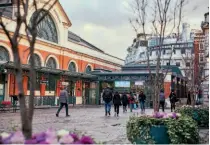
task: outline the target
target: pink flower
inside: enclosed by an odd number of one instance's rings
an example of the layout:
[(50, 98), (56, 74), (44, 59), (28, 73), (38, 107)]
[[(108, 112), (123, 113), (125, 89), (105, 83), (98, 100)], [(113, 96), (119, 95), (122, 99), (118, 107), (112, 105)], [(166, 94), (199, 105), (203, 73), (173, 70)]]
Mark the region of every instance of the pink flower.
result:
[(21, 131), (16, 132), (12, 137), (11, 140), (10, 140), (12, 144), (24, 144), (25, 140), (25, 139)]
[(72, 136), (70, 135), (66, 135), (62, 137), (61, 137), (59, 141), (59, 143), (64, 144), (70, 144), (74, 142), (74, 140)]
[(52, 137), (53, 138), (57, 137), (57, 133), (52, 129), (48, 129), (46, 132), (45, 131), (46, 137), (50, 137), (51, 138)]
[(83, 136), (80, 140), (81, 143), (84, 144), (94, 144), (95, 143), (91, 137), (87, 136)]
[(45, 141), (50, 144), (58, 144), (58, 139), (54, 137), (47, 137)]

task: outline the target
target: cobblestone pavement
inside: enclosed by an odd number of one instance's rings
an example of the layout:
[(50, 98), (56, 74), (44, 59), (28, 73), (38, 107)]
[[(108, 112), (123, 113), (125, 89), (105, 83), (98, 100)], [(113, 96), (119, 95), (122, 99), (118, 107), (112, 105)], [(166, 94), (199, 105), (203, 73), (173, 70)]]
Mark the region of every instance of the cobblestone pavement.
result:
[[(51, 109), (35, 110), (35, 112), (33, 122), (33, 131), (34, 133), (42, 131), (44, 131), (48, 128), (52, 128), (57, 130), (62, 129), (66, 129), (72, 131), (75, 129), (79, 131), (82, 131), (87, 134), (92, 136), (93, 137), (98, 141), (109, 143), (129, 143), (126, 136), (126, 123), (129, 118), (129, 116), (133, 114), (134, 113), (127, 112), (129, 113), (122, 113), (122, 108), (120, 111), (120, 117), (114, 117), (112, 112), (111, 117), (105, 117), (104, 114), (104, 108), (102, 107), (100, 108), (91, 108), (69, 109), (71, 117), (67, 118), (65, 116), (65, 110), (63, 109), (60, 114), (59, 118), (55, 117), (55, 113), (58, 109)], [(0, 132), (5, 131), (9, 132), (13, 130), (16, 125), (19, 125), (17, 128), (21, 127), (20, 126), (20, 118), (19, 113), (0, 113)], [(151, 110), (147, 110), (147, 113), (151, 114), (153, 110), (149, 109)]]
[[(49, 128), (52, 128), (56, 130), (63, 129), (72, 131), (76, 129), (76, 130), (86, 134), (90, 135), (98, 141), (111, 144), (118, 143), (129, 143), (126, 136), (126, 123), (131, 115), (134, 114), (129, 112), (127, 113), (122, 113), (122, 108), (120, 111), (120, 117), (114, 117), (112, 112), (111, 117), (104, 117), (104, 108), (102, 107), (100, 108), (79, 108), (69, 109), (71, 117), (67, 118), (65, 116), (65, 109), (62, 110), (59, 118), (55, 117), (55, 113), (58, 109), (49, 109), (35, 110), (33, 122), (33, 132), (35, 133), (39, 132), (44, 131)], [(19, 113), (0, 113), (0, 132), (6, 131), (7, 132), (13, 131), (14, 128), (20, 128), (20, 117)], [(153, 110), (151, 109), (147, 109), (145, 114), (152, 114)], [(167, 112), (171, 110), (167, 110)]]

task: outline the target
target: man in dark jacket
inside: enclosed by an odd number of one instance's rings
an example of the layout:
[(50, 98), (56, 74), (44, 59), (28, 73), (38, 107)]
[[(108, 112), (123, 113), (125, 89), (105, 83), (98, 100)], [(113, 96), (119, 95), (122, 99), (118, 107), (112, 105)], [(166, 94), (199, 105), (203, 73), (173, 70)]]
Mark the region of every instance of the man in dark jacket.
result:
[(64, 105), (66, 109), (66, 117), (70, 116), (68, 113), (68, 96), (67, 87), (63, 87), (62, 89), (64, 90), (61, 90), (59, 98), (60, 106), (56, 114), (56, 117), (60, 116), (59, 115), (59, 113), (63, 107)]
[(127, 112), (127, 106), (129, 103), (128, 97), (126, 93), (126, 91), (122, 96), (122, 102), (123, 108), (123, 112)]
[(171, 111), (172, 113), (174, 109), (175, 111), (175, 104), (177, 100), (176, 94), (175, 94), (174, 90), (172, 90), (170, 96), (169, 95), (171, 106)]
[(103, 93), (103, 100), (105, 103), (105, 115), (106, 117), (108, 113), (110, 117), (111, 114), (110, 112), (111, 110), (111, 106), (112, 96), (112, 92), (110, 88), (108, 87), (106, 88), (105, 89)]
[(143, 92), (144, 91), (140, 91), (139, 98), (140, 106), (142, 114), (143, 113), (145, 113), (145, 104), (144, 106), (146, 98), (146, 97)]
[(119, 107), (121, 104), (121, 100), (120, 96), (118, 92), (115, 92), (113, 99), (114, 108), (115, 112), (115, 117), (116, 115), (119, 116)]

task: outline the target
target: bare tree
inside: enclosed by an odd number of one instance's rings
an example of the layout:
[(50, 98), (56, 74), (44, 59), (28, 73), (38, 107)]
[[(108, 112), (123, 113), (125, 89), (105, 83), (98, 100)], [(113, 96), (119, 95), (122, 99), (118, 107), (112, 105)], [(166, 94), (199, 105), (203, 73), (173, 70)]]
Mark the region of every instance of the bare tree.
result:
[[(155, 88), (154, 90), (153, 103), (154, 111), (158, 111), (159, 107), (159, 93), (162, 86), (162, 84), (168, 72), (168, 68), (164, 76), (160, 76), (161, 64), (161, 59), (164, 41), (166, 37), (171, 35), (175, 28), (177, 29), (177, 41), (179, 40), (180, 36), (179, 37), (180, 31), (180, 26), (182, 18), (182, 13), (185, 0), (177, 0), (172, 2), (171, 0), (156, 0), (152, 1), (144, 0), (133, 0), (133, 1), (130, 5), (133, 15), (134, 18), (129, 20), (131, 24), (133, 29), (137, 32), (141, 27), (142, 31), (145, 36), (145, 40), (147, 40), (146, 36), (146, 34), (149, 34), (154, 33), (157, 38), (158, 45), (157, 46), (157, 50), (158, 54), (156, 64), (156, 70), (155, 77), (152, 77), (151, 73), (150, 62), (149, 54), (150, 48), (147, 47), (146, 57), (149, 71), (150, 84)], [(145, 15), (150, 12), (153, 11), (152, 17), (151, 18), (149, 15)], [(173, 47), (170, 55), (169, 62), (170, 62), (172, 55), (173, 51)], [(149, 29), (149, 27), (152, 27), (154, 31), (152, 33)]]
[[(26, 139), (29, 139), (32, 135), (32, 123), (34, 111), (34, 103), (35, 81), (36, 75), (35, 71), (34, 50), (35, 42), (36, 44), (37, 32), (37, 25), (48, 15), (50, 11), (57, 2), (57, 0), (45, 0), (43, 4), (41, 6), (39, 5), (37, 0), (13, 0), (13, 5), (16, 11), (16, 17), (15, 28), (14, 32), (11, 32), (7, 27), (7, 22), (10, 21), (6, 18), (2, 16), (0, 18), (0, 26), (1, 26), (11, 45), (12, 52), (14, 57), (14, 62), (16, 79), (18, 87), (18, 91), (19, 91), (18, 95), (20, 106), (20, 111), (22, 127), (22, 131)], [(19, 51), (19, 44), (22, 38), (22, 35), (26, 35), (27, 39), (29, 46), (28, 50), (30, 51), (30, 89), (29, 104), (27, 107), (26, 103), (23, 88), (23, 71), (20, 56), (21, 58)], [(30, 22), (28, 20), (29, 12), (30, 10), (34, 10), (34, 15)], [(42, 9), (44, 9), (44, 14), (40, 15)], [(23, 28), (24, 30), (24, 34), (20, 33)]]

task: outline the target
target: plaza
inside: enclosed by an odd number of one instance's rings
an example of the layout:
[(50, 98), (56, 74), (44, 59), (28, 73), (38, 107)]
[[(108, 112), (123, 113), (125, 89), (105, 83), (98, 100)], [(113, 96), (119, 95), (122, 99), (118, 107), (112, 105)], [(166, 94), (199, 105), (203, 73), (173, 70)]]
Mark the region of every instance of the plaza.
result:
[[(35, 112), (33, 122), (33, 132), (36, 133), (44, 131), (49, 128), (52, 128), (56, 130), (64, 129), (72, 131), (76, 130), (91, 136), (96, 139), (96, 141), (108, 143), (130, 143), (127, 139), (126, 132), (126, 123), (131, 115), (134, 115), (135, 109), (133, 113), (128, 112), (123, 114), (122, 107), (120, 109), (120, 113), (118, 118), (114, 116), (114, 108), (112, 108), (112, 113), (110, 117), (104, 117), (104, 107), (99, 107), (97, 108), (68, 108), (71, 116), (68, 118), (65, 117), (65, 110), (63, 109), (60, 114), (60, 116), (58, 119), (55, 115), (57, 108), (49, 109), (36, 109)], [(18, 124), (17, 130), (20, 126), (20, 117), (19, 112), (15, 113), (0, 113), (0, 132), (4, 131), (8, 132), (13, 130)], [(146, 114), (152, 114), (153, 110), (151, 109), (146, 110)]]
[[(112, 113), (110, 117), (104, 117), (104, 106), (99, 107), (87, 108), (80, 107), (70, 108), (69, 107), (70, 117), (65, 117), (65, 110), (63, 109), (60, 114), (59, 118), (54, 115), (58, 108), (44, 109), (36, 109), (35, 112), (33, 122), (33, 132), (38, 133), (44, 131), (47, 129), (52, 128), (56, 130), (64, 129), (72, 131), (76, 130), (81, 133), (84, 133), (96, 139), (97, 142), (101, 142), (111, 144), (115, 144), (124, 143), (122, 144), (131, 143), (127, 140), (126, 131), (126, 124), (129, 119), (129, 117), (135, 114), (141, 110), (134, 110), (133, 113), (129, 112), (123, 114), (122, 108), (120, 108), (120, 117), (114, 117), (114, 108), (112, 108)], [(19, 112), (15, 113), (0, 113), (0, 132), (9, 132), (20, 128), (20, 117)], [(208, 138), (209, 134), (208, 129), (203, 129), (205, 130), (200, 130), (200, 136), (204, 138), (202, 142), (206, 143), (209, 141)], [(151, 115), (154, 111), (151, 109), (147, 109), (146, 112), (147, 115)], [(169, 113), (171, 109), (167, 109), (166, 112)]]

